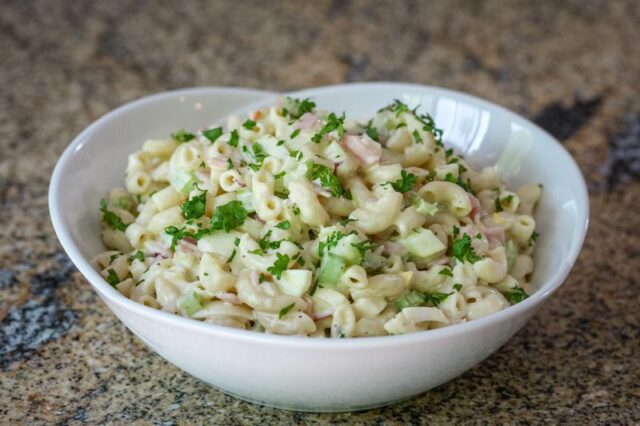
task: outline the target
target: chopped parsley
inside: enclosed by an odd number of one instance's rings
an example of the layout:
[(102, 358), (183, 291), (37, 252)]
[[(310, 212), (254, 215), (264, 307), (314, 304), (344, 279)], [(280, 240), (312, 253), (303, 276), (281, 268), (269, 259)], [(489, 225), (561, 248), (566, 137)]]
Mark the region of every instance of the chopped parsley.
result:
[(417, 129), (415, 130), (414, 130), (412, 134), (417, 144), (418, 143), (423, 143), (423, 139), (421, 135), (419, 133)]
[(293, 139), (299, 135), (300, 131), (300, 129), (297, 129), (295, 130), (291, 133), (290, 138)]
[(227, 260), (226, 259), (226, 263), (231, 263), (235, 257), (238, 249), (234, 248), (231, 254)]
[(233, 130), (230, 135), (230, 140), (229, 138), (228, 144), (234, 147), (237, 147), (239, 142), (239, 135), (237, 130)]
[(286, 175), (286, 171), (282, 171), (274, 175), (274, 179), (278, 179)]
[(282, 199), (287, 199), (289, 195), (289, 191), (285, 189), (281, 189), (283, 190), (278, 190), (274, 191), (274, 195)]
[(528, 241), (528, 245), (531, 246), (533, 246), (537, 240), (539, 236), (539, 233), (535, 231), (534, 231)]
[(504, 208), (509, 208), (511, 205), (514, 196), (511, 194), (501, 199), (499, 195), (496, 197), (495, 204), (495, 208), (496, 212), (500, 212), (504, 210)]
[(125, 231), (128, 226), (122, 220), (118, 215), (107, 209), (107, 204), (105, 200), (101, 198), (100, 205), (100, 210), (102, 213), (102, 221), (111, 228), (115, 230), (121, 231)]
[(207, 191), (205, 191), (182, 204), (181, 208), (183, 217), (188, 220), (191, 219), (197, 219), (203, 216), (205, 212), (207, 199), (206, 197)]
[(352, 243), (351, 245), (357, 249), (361, 257), (361, 260), (364, 261), (365, 255), (367, 250), (371, 250), (372, 251), (379, 247), (379, 244), (369, 240), (365, 240), (367, 241), (363, 241), (356, 243)]
[(243, 128), (250, 130), (254, 130), (256, 126), (256, 124), (253, 120), (249, 119), (247, 119), (242, 125)]
[(286, 97), (284, 103), (283, 113), (289, 116), (294, 119), (299, 119), (303, 115), (308, 112), (312, 112), (316, 107), (316, 103), (307, 98), (301, 100), (289, 97)]
[(446, 268), (444, 268), (438, 272), (440, 273), (438, 274), (450, 277), (453, 277), (453, 275), (450, 269)]
[(340, 137), (345, 133), (344, 126), (345, 114), (343, 113), (341, 117), (337, 117), (334, 113), (330, 113), (327, 117), (325, 121), (325, 125), (317, 133), (312, 136), (311, 140), (315, 143), (320, 143), (324, 135), (325, 135), (333, 131), (337, 131)]
[(452, 252), (453, 256), (462, 262), (466, 261), (474, 263), (482, 258), (476, 255), (472, 247), (471, 238), (466, 233), (462, 238), (454, 241), (453, 243)]
[(457, 283), (453, 285), (453, 289), (457, 291), (460, 291), (462, 288), (463, 287), (462, 284)]
[(372, 120), (370, 120), (365, 128), (365, 131), (366, 135), (370, 137), (371, 139), (375, 141), (379, 141), (379, 135), (377, 129), (377, 128), (371, 126), (372, 122)]
[(383, 185), (391, 185), (396, 192), (405, 193), (411, 190), (415, 184), (417, 180), (417, 176), (411, 173), (409, 173), (402, 169), (401, 174), (401, 178), (393, 182), (387, 182)]
[(247, 149), (246, 145), (242, 147), (244, 152), (248, 152), (253, 158), (255, 162), (254, 164), (250, 164), (249, 166), (252, 170), (256, 171), (260, 170), (263, 162), (267, 155), (263, 148), (261, 144), (256, 142), (251, 145), (251, 150)]
[(380, 112), (385, 110), (394, 112), (398, 118), (403, 112), (411, 112), (414, 116), (422, 125), (422, 131), (429, 132), (433, 135), (436, 145), (443, 146), (442, 137), (443, 131), (436, 127), (433, 117), (429, 114), (418, 114), (417, 107), (410, 111), (407, 105), (396, 99), (393, 104), (381, 109)]
[(404, 112), (408, 112), (409, 110), (408, 106), (404, 103), (397, 99), (396, 100), (395, 98), (393, 103), (379, 110), (379, 112), (386, 111), (384, 110), (390, 111), (396, 113), (396, 117), (398, 117)]
[(300, 210), (299, 207), (295, 206), (292, 209), (292, 210), (294, 214), (294, 215), (298, 215), (300, 214)]
[(285, 144), (286, 141), (284, 140), (277, 140), (279, 141), (275, 144), (278, 146), (282, 146), (281, 145)]
[(195, 135), (191, 133), (187, 132), (183, 129), (181, 129), (176, 132), (171, 134), (172, 139), (176, 140), (177, 142), (182, 143), (190, 141), (195, 138)]
[(286, 230), (290, 229), (291, 225), (290, 221), (286, 220), (281, 222), (276, 225), (275, 226), (280, 229)]
[(319, 243), (319, 256), (322, 257), (325, 251), (328, 251), (333, 248), (336, 247), (339, 241), (346, 236), (346, 235), (339, 231), (333, 231), (326, 240)]
[(108, 274), (106, 280), (112, 287), (116, 288), (116, 286), (120, 283), (120, 279), (114, 269), (110, 268), (107, 271)]
[(281, 319), (288, 313), (292, 310), (295, 305), (295, 302), (292, 302), (292, 303), (286, 306), (279, 311), (279, 313), (278, 318)]
[(467, 182), (464, 182), (460, 176), (458, 176), (454, 178), (452, 173), (447, 173), (444, 179), (444, 181), (450, 182), (458, 185), (464, 189), (465, 191), (475, 195), (475, 193), (471, 187), (470, 180), (471, 179), (467, 179)]
[(270, 229), (266, 234), (257, 241), (260, 248), (259, 253), (253, 253), (256, 254), (263, 254), (263, 251), (270, 249), (278, 249), (280, 246), (283, 240), (271, 241), (270, 239), (272, 232)]
[(145, 259), (144, 253), (141, 251), (139, 250), (129, 257), (129, 261), (131, 262), (134, 260), (144, 261)]
[(212, 143), (213, 143), (223, 134), (223, 130), (222, 127), (216, 127), (218, 128), (209, 129), (202, 132), (205, 137)]
[(287, 269), (290, 262), (290, 259), (288, 255), (279, 253), (276, 253), (277, 259), (272, 266), (267, 268), (267, 271), (274, 275), (279, 279), (281, 278), (283, 272)]
[(307, 163), (308, 168), (307, 177), (311, 180), (319, 180), (321, 186), (329, 190), (334, 197), (338, 197), (343, 196), (348, 199), (352, 199), (351, 192), (343, 188), (340, 180), (329, 167), (309, 161)]
[(515, 287), (506, 293), (506, 296), (507, 300), (512, 301), (510, 302), (518, 303), (524, 300), (529, 297), (529, 296), (522, 287)]
[(397, 310), (401, 312), (404, 308), (411, 307), (416, 307), (428, 305), (437, 306), (453, 293), (445, 293), (437, 292), (429, 294), (414, 290), (411, 290), (395, 301), (394, 304)]
[(345, 226), (349, 223), (358, 221), (356, 220), (358, 219), (352, 219), (347, 217), (347, 218), (340, 220), (339, 223), (340, 225)]
[(211, 220), (211, 230), (223, 230), (227, 233), (236, 228), (244, 224), (248, 213), (244, 208), (241, 201), (235, 200), (224, 205), (216, 207)]

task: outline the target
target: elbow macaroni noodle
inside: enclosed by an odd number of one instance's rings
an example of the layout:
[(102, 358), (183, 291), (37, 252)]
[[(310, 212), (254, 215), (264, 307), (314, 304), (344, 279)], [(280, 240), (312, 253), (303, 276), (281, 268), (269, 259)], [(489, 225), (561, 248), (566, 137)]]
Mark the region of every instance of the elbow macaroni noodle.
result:
[(513, 191), (508, 190), (492, 167), (474, 172), (463, 157), (446, 148), (432, 118), (397, 101), (382, 109), (365, 125), (345, 120), (344, 115), (316, 110), (313, 101), (287, 98), (271, 107), (252, 112), (249, 119), (229, 117), (226, 130), (217, 126), (192, 133), (180, 130), (167, 139), (149, 139), (128, 159), (123, 188), (115, 188), (101, 204), (103, 242), (109, 250), (97, 255), (93, 262), (106, 281), (125, 296), (148, 306), (209, 323), (276, 334), (339, 338), (402, 334), (447, 326), (489, 315), (526, 298), (533, 267), (533, 252), (537, 236), (533, 211), (542, 194), (541, 185), (527, 185)]

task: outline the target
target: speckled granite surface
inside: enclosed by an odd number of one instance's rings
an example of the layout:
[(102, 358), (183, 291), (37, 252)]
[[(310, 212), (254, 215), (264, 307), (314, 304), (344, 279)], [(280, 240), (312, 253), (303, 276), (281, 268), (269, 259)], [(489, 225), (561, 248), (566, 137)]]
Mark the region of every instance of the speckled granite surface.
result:
[[(485, 423), (603, 423), (628, 424), (640, 422), (640, 64), (640, 9), (635, 1), (342, 2), (100, 2), (37, 2), (19, 0), (2, 2), (0, 16), (0, 424), (68, 424), (91, 423), (219, 424), (282, 423), (308, 424)], [(150, 351), (117, 321), (73, 267), (57, 242), (48, 218), (46, 190), (54, 162), (72, 138), (98, 116), (127, 101), (154, 92), (195, 85), (230, 85), (285, 90), (331, 83), (366, 80), (412, 81), (462, 90), (493, 100), (533, 119), (561, 139), (576, 158), (590, 185), (592, 209), (591, 226), (582, 254), (567, 282), (517, 336), (490, 358), (462, 376), (411, 401), (362, 413), (302, 414), (259, 407), (228, 397), (178, 370)]]

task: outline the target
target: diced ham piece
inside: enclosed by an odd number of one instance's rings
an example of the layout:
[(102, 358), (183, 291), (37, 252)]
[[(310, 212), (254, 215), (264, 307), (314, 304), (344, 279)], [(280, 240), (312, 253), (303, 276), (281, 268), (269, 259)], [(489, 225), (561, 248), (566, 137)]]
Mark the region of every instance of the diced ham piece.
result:
[(381, 157), (382, 150), (382, 146), (378, 143), (374, 141), (366, 135), (345, 135), (341, 142), (343, 147), (347, 149), (362, 165), (369, 166), (379, 162)]
[(490, 243), (496, 243), (504, 244), (505, 240), (504, 228), (498, 226), (496, 227), (485, 227), (482, 231), (485, 236)]
[(300, 118), (293, 126), (295, 129), (306, 130), (313, 130), (315, 126), (318, 122), (319, 118), (316, 114), (310, 113), (304, 113)]
[(472, 208), (470, 215), (471, 219), (475, 221), (476, 217), (479, 213), (481, 209), (481, 205), (479, 201), (476, 197), (471, 194), (467, 194)]
[(202, 255), (196, 244), (190, 243), (192, 242), (187, 241), (187, 239), (182, 239), (178, 244), (178, 249), (182, 252), (188, 254), (192, 254), (198, 256)]
[(329, 317), (334, 314), (335, 310), (336, 309), (331, 309), (321, 312), (313, 313), (312, 316), (313, 320), (316, 321)]

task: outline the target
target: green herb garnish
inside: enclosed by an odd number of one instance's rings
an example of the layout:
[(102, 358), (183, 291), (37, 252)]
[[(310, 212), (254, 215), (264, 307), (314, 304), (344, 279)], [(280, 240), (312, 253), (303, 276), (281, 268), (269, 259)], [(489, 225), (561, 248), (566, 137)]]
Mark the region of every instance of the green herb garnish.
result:
[(466, 233), (462, 238), (455, 241), (453, 243), (452, 253), (459, 261), (464, 262), (465, 260), (471, 263), (474, 263), (482, 258), (476, 255), (472, 247), (471, 238)]
[(124, 223), (120, 217), (116, 214), (109, 210), (108, 210), (106, 201), (103, 199), (101, 199), (100, 204), (100, 210), (102, 213), (102, 221), (106, 224), (111, 228), (115, 230), (121, 231), (125, 231), (128, 225)]
[(290, 229), (291, 225), (290, 221), (286, 220), (277, 224), (275, 227), (281, 229), (286, 230)]
[(202, 132), (205, 137), (212, 143), (213, 143), (223, 134), (223, 130), (222, 127), (216, 127), (218, 128), (209, 129)]
[(453, 275), (450, 269), (446, 268), (444, 268), (438, 272), (440, 273), (438, 274), (450, 277), (453, 277)]
[(507, 300), (512, 301), (510, 302), (518, 303), (529, 297), (529, 296), (522, 287), (515, 287), (506, 293), (506, 296)]
[(417, 176), (416, 176), (403, 170), (401, 172), (401, 178), (393, 182), (387, 182), (383, 185), (391, 185), (396, 192), (405, 193), (411, 190), (415, 184), (417, 180)]
[(289, 116), (294, 119), (298, 119), (307, 112), (311, 112), (315, 109), (316, 105), (314, 102), (307, 98), (301, 100), (289, 97), (286, 97), (284, 103), (283, 113)]
[(279, 316), (278, 314), (279, 319), (281, 319), (288, 313), (292, 310), (295, 305), (295, 302), (292, 302), (292, 303), (286, 306), (279, 311)]
[(315, 143), (320, 143), (324, 135), (325, 135), (333, 131), (337, 131), (340, 137), (345, 133), (344, 126), (345, 114), (343, 113), (341, 117), (337, 117), (334, 113), (330, 113), (325, 120), (325, 124), (322, 129), (312, 136), (311, 140)]
[(339, 178), (333, 172), (329, 167), (309, 161), (308, 160), (307, 165), (308, 169), (307, 178), (311, 180), (319, 180), (320, 184), (331, 192), (332, 196), (337, 197), (343, 196), (348, 199), (351, 199), (350, 191), (344, 189)]
[(188, 220), (191, 219), (197, 219), (203, 216), (205, 212), (207, 199), (206, 198), (207, 191), (205, 191), (182, 204), (181, 208), (183, 217)]
[(120, 283), (120, 279), (114, 269), (110, 268), (107, 271), (108, 274), (106, 280), (112, 287), (116, 288), (116, 286)]
[(283, 272), (287, 269), (290, 262), (290, 259), (288, 255), (284, 255), (280, 253), (276, 253), (277, 259), (272, 266), (267, 268), (267, 271), (273, 274), (279, 279), (281, 278)]
[(191, 133), (186, 132), (184, 129), (181, 129), (176, 132), (171, 134), (171, 137), (178, 142), (182, 143), (187, 142), (195, 138), (195, 135)]
[(228, 144), (234, 147), (237, 147), (239, 142), (239, 135), (237, 130), (233, 130), (230, 135), (230, 140), (229, 138)]
[(139, 250), (129, 257), (129, 261), (131, 262), (134, 260), (144, 261), (145, 259), (144, 253), (141, 251)]

